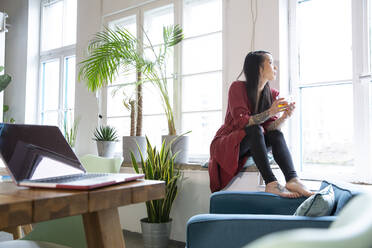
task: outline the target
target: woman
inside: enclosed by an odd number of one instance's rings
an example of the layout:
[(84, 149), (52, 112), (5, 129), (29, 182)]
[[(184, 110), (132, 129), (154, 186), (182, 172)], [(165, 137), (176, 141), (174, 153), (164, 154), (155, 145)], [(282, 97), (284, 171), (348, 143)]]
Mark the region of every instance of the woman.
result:
[[(303, 196), (309, 196), (313, 194), (303, 184), (299, 179), (294, 168), (291, 156), (281, 131), (280, 127), (292, 114), (295, 108), (295, 103), (289, 103), (283, 98), (278, 98), (279, 93), (276, 89), (271, 89), (268, 83), (271, 80), (275, 80), (277, 67), (273, 63), (272, 55), (268, 52), (264, 51), (255, 51), (248, 54), (245, 59), (243, 70), (246, 81), (236, 81), (232, 83), (229, 90), (227, 111), (224, 124), (217, 132), (211, 144), (210, 150), (211, 156), (209, 164), (210, 183), (211, 191), (214, 192), (223, 189), (240, 170), (246, 161), (248, 156), (252, 155), (254, 161), (265, 182), (266, 186), (265, 191), (271, 193), (277, 194), (281, 196), (293, 198)], [(275, 160), (284, 174), (286, 181), (285, 187), (279, 184), (271, 169), (267, 155), (267, 148), (272, 147), (272, 152)]]

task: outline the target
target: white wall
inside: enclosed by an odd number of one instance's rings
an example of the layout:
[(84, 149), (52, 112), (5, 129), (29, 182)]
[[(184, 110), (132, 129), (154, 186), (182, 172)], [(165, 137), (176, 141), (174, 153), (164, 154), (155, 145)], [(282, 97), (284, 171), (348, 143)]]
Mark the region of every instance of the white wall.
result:
[[(96, 154), (96, 149), (95, 144), (92, 140), (93, 132), (98, 122), (98, 102), (95, 94), (88, 91), (84, 81), (80, 82), (76, 81), (75, 92), (75, 119), (77, 116), (80, 120), (76, 143), (76, 152), (79, 154), (84, 154), (91, 153)], [(94, 34), (100, 30), (101, 26), (101, 18), (102, 14), (101, 9), (101, 0), (79, 0), (77, 7), (77, 32), (76, 55), (76, 62), (78, 63), (82, 61), (86, 54), (87, 43), (92, 39)], [(79, 67), (77, 68), (76, 80), (78, 75)]]
[(252, 31), (253, 20), (251, 14), (251, 0), (225, 0), (224, 17), (224, 60), (223, 101), (223, 115), (225, 114), (227, 105), (227, 95), (230, 84), (237, 79), (237, 77), (242, 70), (245, 57), (248, 52), (255, 50), (265, 50), (271, 52), (274, 58), (275, 64), (282, 64), (283, 66), (279, 65), (279, 76), (277, 80), (271, 83), (271, 86), (280, 89), (279, 82), (284, 71), (288, 70), (286, 65), (288, 61), (279, 61), (285, 58), (284, 54), (280, 52), (281, 44), (285, 44), (289, 33), (282, 33), (280, 38), (279, 31), (283, 29), (283, 18), (286, 18), (286, 9), (287, 0), (252, 0), (254, 4), (257, 1), (257, 14), (255, 10), (255, 5), (253, 5), (253, 13), (257, 16), (256, 23), (254, 43), (254, 47), (251, 47)]
[(0, 9), (9, 15), (8, 23), (12, 26), (8, 27), (9, 32), (6, 35), (6, 39), (5, 64), (6, 72), (12, 76), (12, 81), (4, 92), (4, 104), (8, 104), (10, 108), (9, 115), (15, 119), (19, 123), (23, 123), (25, 119), (25, 106), (26, 84), (27, 62), (27, 45), (28, 23), (28, 1), (26, 0), (17, 1), (11, 0), (0, 0)]

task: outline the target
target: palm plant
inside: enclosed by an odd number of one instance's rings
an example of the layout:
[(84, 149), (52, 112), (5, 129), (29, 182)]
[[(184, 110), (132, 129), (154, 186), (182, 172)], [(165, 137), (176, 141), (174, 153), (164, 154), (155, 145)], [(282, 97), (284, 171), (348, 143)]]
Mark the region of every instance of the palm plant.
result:
[[(2, 74), (4, 75), (0, 75), (0, 92), (1, 92), (10, 84), (11, 80), (11, 76), (7, 74)], [(14, 119), (10, 117), (9, 119), (4, 117), (3, 121), (7, 123), (7, 122), (11, 123), (15, 123), (15, 121)], [(7, 105), (3, 105), (3, 114), (5, 115), (9, 110), (9, 106)], [(0, 74), (4, 69), (4, 67), (2, 66), (0, 66)]]
[(147, 214), (149, 223), (164, 223), (170, 221), (170, 213), (172, 205), (177, 195), (177, 183), (181, 176), (179, 169), (174, 169), (174, 161), (177, 155), (177, 153), (173, 155), (170, 148), (171, 144), (166, 145), (163, 141), (160, 151), (156, 151), (156, 147), (153, 148), (146, 136), (147, 146), (147, 157), (145, 160), (140, 149), (139, 150), (141, 157), (141, 172), (132, 152), (131, 153), (132, 165), (136, 173), (143, 173), (145, 175), (145, 179), (154, 180), (160, 180), (165, 181), (166, 190), (166, 194), (164, 199), (148, 201), (146, 202)]
[(182, 28), (178, 25), (173, 26), (163, 27), (163, 42), (156, 53), (154, 46), (145, 31), (144, 33), (146, 38), (149, 44), (149, 47), (153, 54), (155, 58), (153, 62), (153, 66), (154, 70), (151, 70), (144, 72), (146, 79), (154, 85), (155, 85), (158, 90), (162, 100), (163, 109), (166, 115), (168, 123), (168, 127), (169, 135), (176, 135), (176, 131), (174, 119), (174, 113), (170, 101), (168, 89), (168, 85), (166, 65), (165, 61), (170, 51), (170, 48), (176, 45), (182, 41), (184, 37)]
[[(140, 136), (142, 127), (142, 91), (141, 84), (147, 81), (154, 84), (159, 91), (168, 121), (169, 134), (175, 134), (174, 116), (171, 104), (170, 104), (168, 88), (167, 89), (166, 66), (165, 61), (170, 52), (170, 48), (182, 41), (183, 37), (182, 28), (178, 25), (172, 25), (168, 27), (163, 27), (163, 43), (160, 47), (157, 53), (145, 31), (144, 34), (150, 45), (149, 47), (155, 56), (155, 60), (148, 59), (139, 51), (143, 44), (126, 29), (118, 29), (114, 30), (106, 28), (104, 31), (97, 33), (92, 41), (88, 44), (88, 58), (84, 60), (80, 63), (79, 80), (85, 79), (89, 90), (95, 91), (112, 82), (118, 75), (119, 71), (126, 72), (137, 71), (137, 82), (133, 82), (125, 83), (123, 86), (136, 84), (136, 93), (135, 103), (133, 98), (129, 101), (123, 102), (126, 107), (130, 106), (131, 116), (137, 117), (136, 133), (131, 129), (131, 135), (135, 133), (135, 135)], [(135, 119), (131, 117), (131, 128), (134, 127)]]
[[(94, 92), (110, 83), (112, 83), (119, 73), (119, 71), (130, 72), (137, 71), (137, 82), (128, 82), (124, 83), (124, 86), (136, 84), (137, 100), (137, 104), (134, 104), (132, 97), (129, 101), (124, 101), (124, 106), (130, 106), (131, 116), (131, 136), (140, 136), (142, 131), (142, 104), (141, 71), (151, 70), (151, 64), (144, 61), (137, 49), (139, 42), (130, 32), (125, 29), (120, 29), (114, 30), (107, 28), (103, 32), (98, 32), (88, 46), (88, 58), (84, 60), (80, 63), (81, 67), (78, 76), (79, 81), (85, 78), (88, 89)], [(137, 116), (137, 128), (134, 129), (136, 120), (134, 116)]]

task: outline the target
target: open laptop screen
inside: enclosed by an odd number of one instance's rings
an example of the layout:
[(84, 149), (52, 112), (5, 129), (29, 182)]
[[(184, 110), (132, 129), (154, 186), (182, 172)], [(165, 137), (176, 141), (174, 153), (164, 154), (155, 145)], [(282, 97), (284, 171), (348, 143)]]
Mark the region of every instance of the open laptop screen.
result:
[(60, 176), (80, 173), (85, 171), (81, 164), (62, 134), (58, 127), (53, 126), (33, 125), (25, 125), (0, 123), (0, 154), (4, 162), (17, 182), (26, 179), (34, 179), (38, 178)]

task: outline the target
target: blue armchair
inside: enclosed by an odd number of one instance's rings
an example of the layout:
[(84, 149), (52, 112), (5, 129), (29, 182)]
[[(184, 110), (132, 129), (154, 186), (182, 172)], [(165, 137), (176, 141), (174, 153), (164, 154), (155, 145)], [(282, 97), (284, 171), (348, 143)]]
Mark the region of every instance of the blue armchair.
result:
[[(221, 247), (241, 247), (267, 234), (278, 231), (295, 229), (300, 228), (328, 228), (335, 219), (338, 213), (353, 196), (357, 195), (360, 191), (355, 189), (349, 184), (341, 184), (332, 184), (335, 194), (335, 205), (330, 216), (316, 217), (293, 216), (296, 209), (306, 198), (291, 199), (283, 198), (273, 194), (261, 192), (218, 192), (211, 195), (210, 204), (210, 213), (193, 216), (187, 223), (187, 230), (186, 245), (188, 248)], [(320, 190), (332, 183), (323, 181)]]
[(372, 204), (372, 193), (365, 193), (353, 198), (341, 212), (337, 219), (328, 229), (308, 228), (303, 228), (295, 230), (277, 232), (272, 234), (267, 235), (249, 244), (244, 248), (330, 248), (370, 248), (372, 243), (372, 216), (371, 212)]

